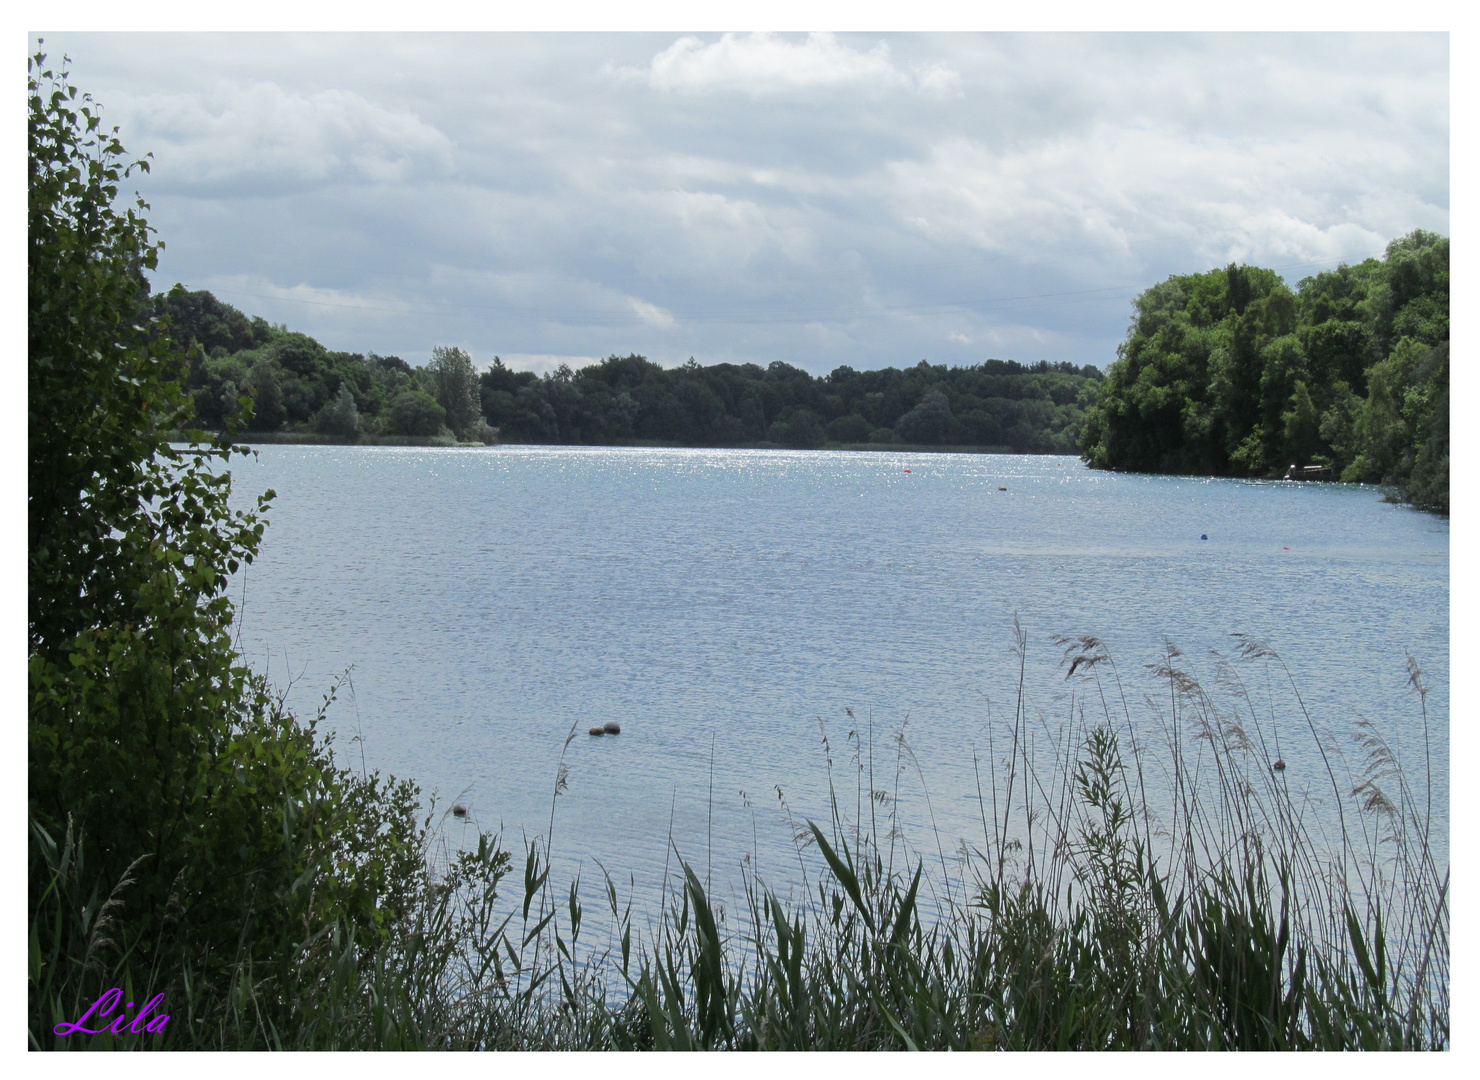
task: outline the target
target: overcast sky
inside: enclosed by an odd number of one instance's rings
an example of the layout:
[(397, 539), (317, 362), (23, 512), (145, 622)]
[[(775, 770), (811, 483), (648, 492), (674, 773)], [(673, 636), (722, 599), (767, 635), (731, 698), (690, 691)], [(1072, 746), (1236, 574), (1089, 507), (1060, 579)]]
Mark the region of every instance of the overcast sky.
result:
[(662, 363), (783, 360), (812, 371), (1005, 358), (1109, 364), (1126, 327), (1133, 295), (1164, 277), (1244, 260), (1280, 270), (1288, 280), (1373, 254), (1415, 227), (1449, 233), (1449, 43), (1446, 35), (616, 35), (41, 34), (53, 59), (70, 54), (75, 84), (97, 97), (132, 155), (153, 151), (152, 173), (138, 183), (166, 247), (155, 288), (182, 282), (342, 349), (424, 360), (438, 343), (536, 370), (636, 351)]

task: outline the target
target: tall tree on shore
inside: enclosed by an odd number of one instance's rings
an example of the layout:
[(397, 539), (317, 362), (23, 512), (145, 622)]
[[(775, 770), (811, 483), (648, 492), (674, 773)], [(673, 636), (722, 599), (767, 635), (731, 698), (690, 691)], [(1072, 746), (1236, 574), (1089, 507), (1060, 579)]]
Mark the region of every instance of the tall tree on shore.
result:
[(481, 413), (480, 391), (478, 377), (471, 358), (467, 352), (457, 347), (438, 346), (433, 349), (432, 359), (427, 366), (434, 379), (437, 400), (446, 412), (448, 425), (459, 439), (467, 439)]

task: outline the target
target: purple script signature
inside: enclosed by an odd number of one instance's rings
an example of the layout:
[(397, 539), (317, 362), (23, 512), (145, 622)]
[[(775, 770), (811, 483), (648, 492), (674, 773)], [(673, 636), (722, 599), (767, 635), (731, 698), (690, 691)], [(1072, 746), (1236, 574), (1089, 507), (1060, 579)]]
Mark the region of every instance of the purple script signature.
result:
[[(122, 991), (115, 987), (103, 993), (77, 1021), (59, 1023), (53, 1028), (57, 1035), (64, 1036), (77, 1032), (96, 1034), (109, 1031), (115, 1034), (123, 1034), (122, 1025), (128, 1021), (127, 1010), (135, 1004), (130, 1000), (110, 1023), (103, 1022), (123, 997)], [(161, 1032), (170, 1018), (168, 1014), (157, 1014), (141, 1027), (141, 1023), (163, 998), (161, 993), (151, 998), (128, 1025), (128, 1030), (136, 1035), (145, 1031), (153, 1033)], [(96, 1013), (101, 1026), (95, 1029), (84, 1027), (83, 1022)]]

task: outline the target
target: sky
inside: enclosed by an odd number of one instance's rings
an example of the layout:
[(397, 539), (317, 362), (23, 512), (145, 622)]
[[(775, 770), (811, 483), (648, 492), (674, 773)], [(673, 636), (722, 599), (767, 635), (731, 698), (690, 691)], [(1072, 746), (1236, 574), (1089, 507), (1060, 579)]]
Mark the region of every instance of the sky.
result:
[(1278, 269), (1291, 284), (1317, 271), (1382, 253), (1387, 242), (1416, 228), (1450, 233), (1450, 42), (1447, 34), (722, 34), (718, 33), (204, 34), (35, 32), (53, 60), (69, 54), (74, 84), (95, 96), (132, 156), (154, 155), (137, 185), (165, 247), (154, 285), (207, 289), (242, 310), (311, 334), (330, 348), (426, 360), (437, 344), (538, 372), (636, 351), (662, 364), (784, 361), (811, 372), (1006, 359), (1108, 365), (1125, 334), (1135, 294), (1166, 277), (1242, 261)]

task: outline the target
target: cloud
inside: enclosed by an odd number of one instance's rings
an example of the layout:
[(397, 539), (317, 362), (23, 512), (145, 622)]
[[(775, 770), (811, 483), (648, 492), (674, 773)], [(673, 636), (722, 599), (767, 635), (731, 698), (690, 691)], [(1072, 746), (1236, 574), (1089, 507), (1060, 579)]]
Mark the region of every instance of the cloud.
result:
[[(1385, 233), (1396, 234), (1410, 221), (1441, 216), (1445, 211), (1404, 190), (1408, 163), (1394, 160), (1390, 146), (1342, 137), (1277, 139), (1208, 135), (1192, 143), (1174, 131), (1103, 124), (1088, 132), (1067, 132), (1000, 152), (978, 139), (955, 137), (939, 142), (922, 159), (888, 162), (880, 178), (881, 197), (893, 206), (899, 222), (932, 238), (959, 237), (987, 251), (1021, 253), (1079, 244), (1132, 252), (1152, 241), (1180, 236), (1199, 259), (1359, 259), (1383, 248)], [(1380, 190), (1385, 206), (1361, 216), (1389, 218), (1384, 229), (1352, 222), (1352, 209)]]
[(659, 91), (698, 93), (722, 91), (746, 93), (754, 98), (780, 95), (811, 88), (860, 87), (876, 92), (888, 89), (917, 89), (934, 95), (956, 92), (960, 77), (944, 63), (929, 64), (917, 73), (905, 72), (892, 62), (888, 45), (882, 42), (864, 53), (840, 44), (831, 33), (810, 33), (804, 41), (793, 41), (765, 32), (742, 35), (727, 33), (710, 45), (695, 37), (684, 36), (652, 58), (645, 76), (648, 86)]
[[(562, 365), (574, 370), (602, 363), (602, 358), (590, 356), (508, 353), (500, 357), (505, 366), (520, 371), (530, 371), (540, 375), (552, 374)], [(481, 370), (491, 366), (492, 356), (487, 361), (474, 364)]]
[(641, 300), (635, 297), (628, 297), (627, 301), (632, 310), (642, 322), (650, 326), (667, 328), (676, 325), (672, 314), (654, 305)]
[(783, 360), (814, 372), (918, 362), (972, 363), (988, 357), (1108, 364), (1124, 334), (1131, 297), (1168, 274), (1200, 271), (1235, 258), (1282, 269), (1288, 281), (1373, 251), (1415, 227), (1449, 230), (1449, 43), (1445, 34), (1087, 35), (946, 34), (752, 35), (260, 35), (48, 34), (47, 48), (74, 56), (77, 83), (104, 103), (131, 153), (156, 152), (152, 173), (136, 180), (166, 247), (155, 283), (215, 288), (244, 310), (316, 335), (330, 347), (424, 359), (434, 343), (460, 343), (476, 356), (589, 357), (640, 352), (661, 363)]
[(294, 93), (275, 84), (262, 82), (245, 85), (221, 84), (206, 94), (143, 95), (123, 98), (115, 107), (123, 119), (154, 149), (158, 169), (167, 183), (177, 187), (277, 189), (296, 188), (332, 181), (356, 183), (399, 183), (449, 168), (454, 147), (449, 137), (408, 110), (383, 107), (348, 89), (328, 89), (310, 93)]

